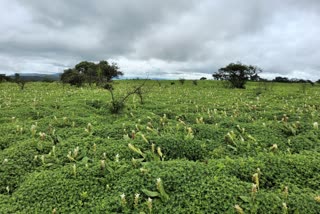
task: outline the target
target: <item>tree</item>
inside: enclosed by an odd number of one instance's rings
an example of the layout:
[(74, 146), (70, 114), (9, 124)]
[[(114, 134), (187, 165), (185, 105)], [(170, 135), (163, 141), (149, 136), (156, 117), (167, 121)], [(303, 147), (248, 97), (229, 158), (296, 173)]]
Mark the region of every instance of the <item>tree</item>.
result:
[(271, 81), (276, 82), (283, 82), (287, 83), (291, 81), (286, 77), (276, 76), (278, 77), (276, 77)]
[(222, 75), (219, 73), (215, 73), (211, 76), (213, 76), (214, 80), (221, 80), (222, 79)]
[(99, 67), (98, 71), (100, 70), (101, 73), (103, 78), (105, 78), (107, 82), (108, 82), (112, 81), (110, 80), (116, 77), (122, 76), (123, 74), (120, 70), (119, 72), (119, 67), (116, 63), (112, 63), (111, 65), (106, 61), (100, 61), (97, 66)]
[(61, 76), (61, 81), (64, 83), (68, 83), (72, 85), (80, 86), (84, 83), (88, 83), (91, 87), (92, 83), (96, 83), (99, 85), (103, 85), (104, 82), (109, 82), (114, 78), (124, 74), (119, 70), (118, 64), (114, 63), (110, 64), (106, 61), (100, 61), (100, 62), (96, 64), (96, 63), (85, 61), (83, 61), (79, 63), (72, 69), (68, 69), (64, 70), (64, 72)]
[(6, 82), (11, 80), (10, 77), (6, 76), (6, 74), (0, 74), (0, 82)]
[(74, 69), (66, 69), (63, 74), (62, 74), (60, 78), (63, 84), (64, 82), (64, 84), (68, 83), (75, 86), (80, 87), (82, 86), (85, 80), (84, 74), (81, 73)]
[(92, 82), (96, 82), (97, 75), (96, 71), (97, 69), (97, 65), (95, 63), (86, 61), (82, 61), (76, 65), (74, 69), (80, 74), (82, 74), (86, 82), (88, 82), (91, 87)]
[(237, 88), (245, 88), (245, 85), (248, 80), (256, 80), (259, 78), (258, 74), (263, 71), (259, 67), (251, 65), (246, 65), (239, 62), (235, 63), (231, 63), (225, 67), (221, 68), (217, 72), (212, 75), (215, 79), (220, 80), (224, 80), (229, 81), (232, 87)]
[(25, 86), (26, 82), (26, 80), (22, 79), (19, 73), (15, 73), (14, 77), (13, 81), (14, 79), (14, 82), (18, 84), (21, 90), (23, 90)]

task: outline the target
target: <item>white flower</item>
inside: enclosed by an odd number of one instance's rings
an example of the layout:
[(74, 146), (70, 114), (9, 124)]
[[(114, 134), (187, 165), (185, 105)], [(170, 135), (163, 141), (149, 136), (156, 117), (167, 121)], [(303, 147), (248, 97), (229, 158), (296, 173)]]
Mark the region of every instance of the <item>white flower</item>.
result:
[(77, 156), (79, 152), (79, 146), (78, 146), (75, 148), (73, 154), (74, 152), (74, 157), (78, 157)]
[(160, 183), (161, 182), (161, 178), (157, 178), (157, 183)]
[(8, 159), (6, 157), (3, 162), (3, 164), (7, 163), (8, 161)]
[(256, 193), (257, 191), (257, 185), (256, 184), (252, 184), (252, 193)]
[(288, 208), (287, 209), (287, 204), (286, 203), (282, 203), (284, 209), (287, 210)]
[(100, 160), (100, 166), (103, 170), (105, 167), (105, 160)]
[(138, 193), (135, 194), (134, 203), (134, 207), (137, 207), (139, 202), (139, 198), (140, 194)]
[(314, 122), (313, 125), (314, 129), (316, 129), (317, 131), (318, 127), (318, 122)]
[(136, 193), (135, 196), (136, 199), (138, 199), (140, 195), (139, 193)]
[(123, 193), (120, 195), (121, 199), (125, 199), (125, 194)]
[(147, 201), (147, 205), (149, 209), (149, 210), (151, 214), (152, 206), (152, 199), (149, 197)]
[(39, 135), (42, 140), (44, 140), (46, 136), (47, 135), (43, 132), (39, 132)]

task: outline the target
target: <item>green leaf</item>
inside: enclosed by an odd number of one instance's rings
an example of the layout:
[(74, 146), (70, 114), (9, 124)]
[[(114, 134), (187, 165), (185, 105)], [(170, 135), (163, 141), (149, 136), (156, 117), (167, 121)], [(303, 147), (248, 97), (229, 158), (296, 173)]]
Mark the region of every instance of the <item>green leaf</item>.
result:
[(137, 148), (133, 145), (130, 143), (128, 145), (129, 149), (130, 149), (138, 154), (139, 154), (144, 158), (145, 158), (145, 154), (138, 148)]
[(251, 200), (250, 197), (244, 196), (239, 196), (240, 198), (241, 199), (245, 202), (250, 203)]
[(81, 162), (84, 164), (88, 163), (88, 162), (90, 159), (86, 156), (82, 158)]
[(111, 167), (107, 165), (106, 168), (109, 172), (109, 173), (113, 174), (114, 172), (114, 171)]
[(142, 192), (146, 194), (147, 196), (152, 197), (159, 197), (160, 195), (158, 192), (150, 191), (146, 189), (142, 189)]
[(232, 150), (237, 151), (237, 148), (230, 145), (228, 145), (226, 146), (232, 149)]

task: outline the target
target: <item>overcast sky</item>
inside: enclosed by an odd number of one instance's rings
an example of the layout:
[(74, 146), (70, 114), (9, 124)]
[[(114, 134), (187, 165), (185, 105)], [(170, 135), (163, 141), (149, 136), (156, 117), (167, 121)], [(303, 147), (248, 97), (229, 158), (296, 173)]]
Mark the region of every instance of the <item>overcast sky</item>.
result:
[(105, 60), (117, 62), (127, 78), (133, 77), (190, 78), (211, 77), (212, 73), (231, 62), (240, 61), (245, 64), (252, 64), (260, 67), (264, 70), (261, 76), (268, 78), (283, 76), (316, 80), (320, 79), (320, 0), (162, 0), (38, 0), (0, 0), (0, 73), (56, 73), (73, 66), (83, 60), (94, 61)]

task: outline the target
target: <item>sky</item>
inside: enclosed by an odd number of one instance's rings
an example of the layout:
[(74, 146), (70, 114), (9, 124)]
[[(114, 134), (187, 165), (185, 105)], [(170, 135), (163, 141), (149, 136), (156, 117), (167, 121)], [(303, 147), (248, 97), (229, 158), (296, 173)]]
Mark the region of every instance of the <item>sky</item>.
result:
[(0, 73), (10, 74), (17, 73), (43, 73), (47, 74), (61, 72), (67, 68), (71, 68), (81, 61), (95, 61), (106, 60), (110, 62), (116, 62), (124, 73), (124, 78), (133, 78), (138, 77), (178, 79), (178, 78), (195, 79), (202, 77), (212, 78), (212, 74), (230, 63), (239, 62), (260, 67), (263, 71), (259, 76), (270, 79), (278, 76), (316, 80), (320, 79), (320, 0), (314, 0), (162, 0), (53, 0), (0, 0)]

